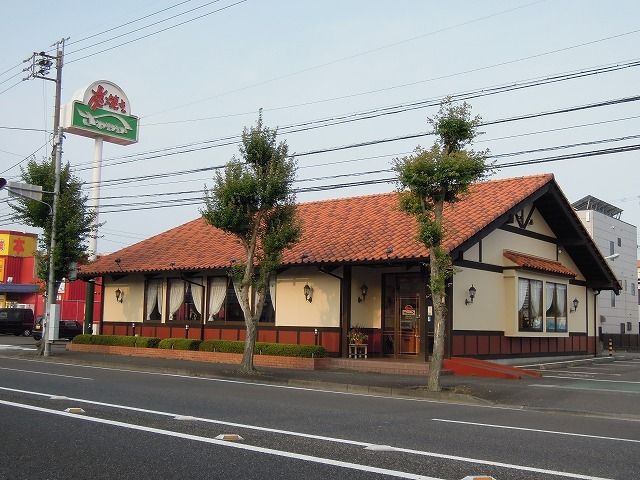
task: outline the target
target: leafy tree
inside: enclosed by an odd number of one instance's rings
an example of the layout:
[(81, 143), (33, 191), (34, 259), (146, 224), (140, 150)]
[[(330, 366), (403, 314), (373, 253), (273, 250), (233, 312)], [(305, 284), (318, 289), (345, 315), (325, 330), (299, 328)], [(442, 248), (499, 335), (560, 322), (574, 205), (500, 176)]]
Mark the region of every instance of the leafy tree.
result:
[[(68, 163), (60, 171), (60, 192), (58, 203), (56, 225), (56, 245), (54, 254), (54, 291), (56, 291), (63, 278), (68, 277), (73, 263), (85, 261), (87, 257), (88, 243), (96, 213), (87, 207), (87, 196), (82, 193), (82, 182), (72, 174)], [(14, 219), (24, 224), (43, 229), (43, 234), (38, 238), (39, 250), (37, 257), (37, 276), (46, 281), (49, 274), (49, 251), (52, 229), (52, 217), (49, 205), (53, 205), (53, 195), (55, 176), (54, 164), (49, 160), (38, 161), (30, 160), (26, 167), (21, 170), (21, 180), (25, 183), (42, 186), (43, 192), (42, 203), (31, 199), (17, 197), (17, 204), (12, 205)]]
[(400, 159), (395, 160), (394, 168), (398, 175), (401, 208), (416, 218), (419, 226), (418, 239), (429, 249), (430, 287), (433, 302), (434, 324), (434, 344), (427, 388), (432, 391), (440, 391), (440, 374), (444, 354), (445, 334), (445, 323), (447, 314), (446, 301), (446, 284), (453, 274), (452, 260), (448, 251), (443, 246), (446, 233), (443, 222), (443, 210), (445, 203), (452, 203), (459, 200), (471, 184), (483, 178), (487, 172), (485, 161), (488, 152), (476, 152), (464, 149), (478, 135), (477, 128), (480, 122), (480, 117), (471, 118), (470, 113), (471, 108), (468, 104), (454, 105), (448, 99), (443, 102), (437, 115), (428, 121), (434, 129), (437, 139), (429, 151), (417, 147), (413, 154)]
[(296, 163), (288, 154), (288, 148), (285, 142), (276, 143), (276, 131), (263, 126), (261, 113), (257, 125), (243, 131), (240, 150), (241, 158), (232, 157), (223, 170), (215, 175), (213, 188), (205, 190), (205, 208), (201, 210), (202, 217), (210, 224), (235, 236), (244, 248), (244, 260), (232, 265), (231, 276), (238, 287), (238, 300), (243, 311), (246, 327), (246, 335), (243, 358), (240, 370), (247, 375), (255, 372), (253, 358), (257, 333), (257, 323), (262, 313), (267, 288), (272, 275), (281, 263), (282, 252), (299, 240), (301, 228), (296, 215), (295, 197), (292, 188), (296, 172)]

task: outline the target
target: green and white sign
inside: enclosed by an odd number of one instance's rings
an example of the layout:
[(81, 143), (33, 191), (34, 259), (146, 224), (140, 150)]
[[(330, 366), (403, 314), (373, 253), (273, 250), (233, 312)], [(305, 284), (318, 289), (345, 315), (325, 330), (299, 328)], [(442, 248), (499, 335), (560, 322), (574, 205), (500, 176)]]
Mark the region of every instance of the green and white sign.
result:
[(128, 98), (121, 88), (109, 81), (102, 80), (95, 82), (74, 94), (72, 101), (64, 106), (63, 117), (63, 128), (67, 132), (122, 145), (132, 144), (138, 142), (138, 127), (139, 121), (138, 117), (131, 115), (131, 108)]
[(134, 116), (117, 113), (101, 108), (92, 110), (90, 106), (74, 100), (72, 108), (72, 119), (71, 124), (64, 130), (74, 133), (94, 138), (97, 136), (103, 137), (105, 141), (126, 145), (136, 143), (138, 139), (138, 118)]

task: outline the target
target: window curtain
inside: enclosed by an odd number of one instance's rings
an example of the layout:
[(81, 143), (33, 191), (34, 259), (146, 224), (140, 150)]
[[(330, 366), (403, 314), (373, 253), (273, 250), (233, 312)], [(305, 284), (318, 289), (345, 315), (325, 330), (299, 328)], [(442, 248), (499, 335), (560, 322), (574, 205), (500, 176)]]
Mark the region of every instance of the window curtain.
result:
[(557, 287), (557, 331), (567, 331), (567, 286), (559, 284)]
[(274, 274), (270, 279), (269, 286), (269, 292), (271, 300), (272, 305), (275, 312), (276, 306), (276, 278)]
[(523, 307), (526, 300), (528, 289), (529, 284), (528, 280), (523, 279), (519, 279), (519, 305), (518, 310), (522, 310)]
[(203, 297), (203, 292), (204, 288), (202, 286), (191, 283), (193, 284), (190, 284), (191, 292), (194, 308), (198, 314), (202, 315), (203, 303), (202, 304)]
[(534, 319), (538, 318), (542, 314), (539, 310), (542, 303), (542, 282), (531, 280), (531, 313)]
[(158, 297), (158, 280), (148, 280), (146, 288), (146, 319), (149, 320), (153, 311), (154, 307), (157, 303), (159, 306)]
[(180, 280), (170, 281), (169, 302), (169, 317), (172, 321), (175, 317), (175, 313), (180, 307), (184, 301), (185, 287), (184, 281)]
[(211, 281), (209, 289), (209, 321), (213, 321), (215, 316), (220, 310), (225, 300), (227, 287), (227, 279), (224, 277), (216, 277)]
[(157, 308), (161, 318), (162, 318), (162, 314), (163, 294), (163, 284), (162, 280), (158, 280), (157, 283), (156, 295), (157, 297)]

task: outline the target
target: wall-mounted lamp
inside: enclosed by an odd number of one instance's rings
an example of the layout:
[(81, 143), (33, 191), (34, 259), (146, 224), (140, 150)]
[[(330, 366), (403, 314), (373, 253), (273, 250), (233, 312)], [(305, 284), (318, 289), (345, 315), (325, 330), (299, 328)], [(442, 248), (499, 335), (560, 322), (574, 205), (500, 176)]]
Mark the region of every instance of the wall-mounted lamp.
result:
[(476, 289), (472, 284), (468, 291), (469, 295), (469, 299), (465, 298), (465, 305), (473, 304), (477, 289), (476, 291)]
[(304, 289), (304, 294), (306, 301), (308, 301), (310, 304), (312, 301), (313, 289), (307, 284), (305, 284)]
[(361, 294), (362, 295), (358, 297), (358, 303), (364, 302), (368, 291), (368, 288), (366, 284), (363, 284), (360, 288)]
[(572, 313), (576, 311), (578, 307), (579, 303), (579, 300), (576, 298), (575, 297), (572, 303), (573, 304), (573, 308), (569, 310), (572, 312)]
[(115, 290), (115, 292), (116, 302), (121, 303), (123, 303), (124, 294), (123, 290), (122, 292), (119, 288)]

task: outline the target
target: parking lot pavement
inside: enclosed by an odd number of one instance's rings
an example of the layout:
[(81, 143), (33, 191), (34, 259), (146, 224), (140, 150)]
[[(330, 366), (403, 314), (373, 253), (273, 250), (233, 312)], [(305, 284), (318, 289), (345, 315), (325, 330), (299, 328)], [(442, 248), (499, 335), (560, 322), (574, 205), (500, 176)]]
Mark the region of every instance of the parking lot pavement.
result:
[[(627, 418), (640, 420), (640, 353), (617, 353), (614, 357), (589, 359), (583, 361), (540, 365), (536, 367), (543, 372), (543, 377), (512, 381), (472, 378), (465, 378), (463, 382), (467, 387), (470, 394), (501, 404), (510, 405), (517, 405), (528, 408), (576, 412)], [(535, 365), (529, 365), (528, 369), (536, 369)]]

